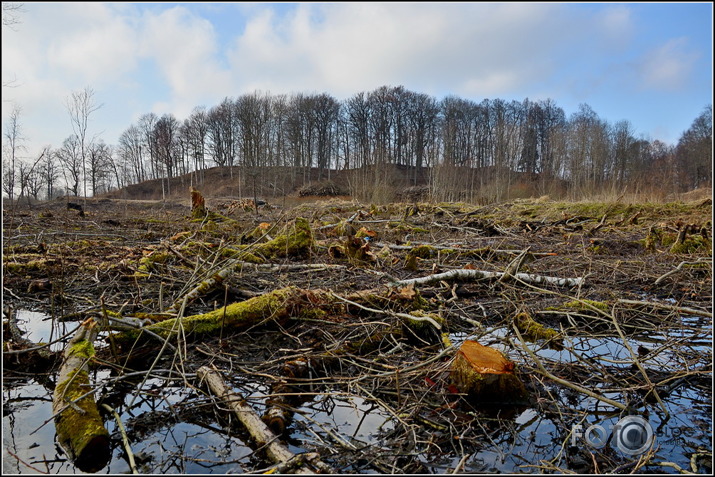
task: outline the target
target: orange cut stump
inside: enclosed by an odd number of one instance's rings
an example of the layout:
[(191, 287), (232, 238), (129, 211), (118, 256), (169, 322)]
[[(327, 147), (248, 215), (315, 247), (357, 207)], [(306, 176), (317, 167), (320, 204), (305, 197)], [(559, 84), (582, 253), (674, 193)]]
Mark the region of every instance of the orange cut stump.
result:
[(528, 394), (522, 382), (514, 373), (515, 364), (496, 349), (482, 345), (476, 341), (466, 340), (458, 351), (452, 364), (451, 373), (452, 380), (460, 391), (467, 394), (470, 401), (479, 401), (485, 403), (497, 401), (504, 403), (522, 400)]

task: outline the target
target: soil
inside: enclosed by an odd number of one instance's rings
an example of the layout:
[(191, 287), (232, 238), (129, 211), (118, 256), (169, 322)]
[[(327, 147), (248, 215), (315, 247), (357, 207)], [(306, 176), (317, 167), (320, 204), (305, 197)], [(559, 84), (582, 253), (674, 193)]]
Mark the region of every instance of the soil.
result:
[[(572, 203), (528, 199), (488, 205), (414, 202), (373, 205), (342, 197), (328, 198), (295, 195), (261, 206), (233, 198), (206, 196), (209, 216), (192, 221), (189, 192), (172, 200), (76, 199), (83, 213), (67, 207), (65, 199), (5, 209), (3, 219), (3, 300), (6, 308), (39, 310), (57, 320), (83, 320), (110, 311), (126, 317), (159, 316), (234, 259), (246, 260), (242, 246), (255, 246), (277, 236), (297, 217), (307, 218), (315, 241), (306, 254), (258, 258), (261, 263), (237, 265), (220, 284), (184, 306), (182, 316), (199, 314), (287, 287), (326, 291), (343, 299), (339, 306), (314, 303), (295, 316), (221, 330), (220, 334), (180, 338), (174, 351), (165, 351), (154, 365), (182, 373), (189, 389), (202, 388), (195, 377), (200, 366), (214, 366), (237, 386), (248, 381), (261, 384), (272, 396), (294, 396), (278, 400), (280, 406), (295, 410), (321, 393), (349, 393), (384, 409), (393, 420), (391, 429), (380, 436), (379, 445), (359, 449), (344, 443), (300, 440), (289, 411), (283, 438), (304, 452), (315, 452), (338, 473), (480, 471), (460, 456), (474, 455), (500, 433), (513, 429), (515, 418), (527, 407), (557, 423), (564, 433), (593, 409), (579, 392), (545, 378), (527, 350), (572, 349), (576, 337), (619, 339), (618, 329), (630, 340), (664, 332), (667, 341), (649, 345), (673, 356), (672, 367), (628, 356), (630, 367), (614, 369), (607, 356), (584, 356), (582, 361), (542, 360), (544, 368), (568, 381), (618, 397), (631, 408), (656, 413), (663, 410), (647, 384), (652, 383), (665, 394), (669, 384), (681, 378), (698, 390), (711, 371), (712, 350), (694, 356), (685, 343), (667, 338), (670, 329), (684, 330), (683, 316), (701, 313), (697, 330), (712, 330), (712, 203), (709, 198), (688, 202), (655, 203)], [(448, 369), (461, 340), (470, 338), (498, 348), (517, 363), (517, 373), (529, 392), (527, 401), (509, 403), (475, 403), (453, 386)], [(528, 471), (610, 472), (616, 470), (663, 471), (655, 452), (640, 460), (604, 448), (588, 452), (565, 445), (569, 452)], [(95, 369), (112, 369), (114, 373), (145, 370), (157, 358), (161, 345), (156, 341), (118, 349), (98, 342)], [(529, 282), (513, 277), (395, 286), (395, 282), (461, 269), (584, 280), (578, 287)], [(192, 394), (200, 405), (173, 413), (170, 422), (190, 421), (236, 433), (236, 427), (207, 401)], [(527, 312), (543, 326), (558, 331), (559, 340), (519, 341), (512, 325), (516, 315)], [(149, 412), (128, 427), (129, 438), (140, 439), (146, 428), (168, 421)], [(409, 326), (398, 313), (417, 313), (441, 319), (441, 329)], [(124, 407), (132, 389), (107, 384), (101, 398)], [(286, 371), (296, 359), (309, 363), (309, 376), (296, 376)], [(365, 290), (379, 297), (356, 305), (343, 300)], [(266, 468), (266, 461), (242, 463), (244, 472)], [(2, 376), (24, 370), (5, 359)], [(693, 453), (684, 452), (673, 459), (685, 467)], [(553, 438), (556, 448), (571, 438), (565, 433)], [(703, 423), (703, 433), (711, 432), (712, 421)]]

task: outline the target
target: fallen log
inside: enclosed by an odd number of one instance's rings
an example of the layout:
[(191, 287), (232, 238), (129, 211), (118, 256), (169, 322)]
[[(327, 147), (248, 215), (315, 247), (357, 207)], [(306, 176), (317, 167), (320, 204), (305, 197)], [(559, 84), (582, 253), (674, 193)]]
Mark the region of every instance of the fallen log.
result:
[(305, 474), (312, 474), (317, 472), (326, 473), (332, 473), (331, 469), (314, 455), (307, 459), (305, 455), (296, 455), (286, 447), (248, 404), (241, 395), (232, 391), (226, 387), (219, 373), (203, 365), (197, 372), (199, 379), (207, 385), (211, 392), (228, 405), (249, 433), (256, 444), (265, 450), (266, 456), (273, 462), (282, 466), (297, 459), (303, 459), (303, 464), (308, 464), (314, 469), (308, 469), (303, 466), (296, 468), (294, 473)]
[[(130, 345), (139, 339), (144, 340), (149, 336), (141, 336), (145, 330), (155, 338), (159, 337), (164, 339), (181, 334), (193, 340), (202, 335), (219, 334), (222, 328), (234, 328), (253, 325), (263, 322), (278, 321), (327, 313), (344, 313), (350, 302), (354, 304), (369, 303), (382, 309), (377, 310), (361, 306), (361, 308), (373, 312), (382, 312), (408, 320), (413, 327), (428, 323), (439, 330), (442, 326), (435, 321), (437, 317), (420, 312), (424, 301), (417, 292), (397, 292), (393, 289), (381, 293), (374, 290), (362, 290), (349, 295), (347, 300), (324, 290), (305, 290), (293, 286), (289, 286), (205, 313), (178, 318), (169, 319), (134, 329), (122, 325), (122, 331), (111, 336), (120, 345)], [(414, 310), (409, 314), (388, 310), (388, 308)]]
[[(394, 287), (410, 285), (420, 285), (436, 283), (441, 281), (458, 280), (483, 279), (500, 279), (506, 274), (502, 272), (493, 272), (468, 269), (455, 269), (447, 272), (410, 279), (401, 280), (392, 282), (388, 286)], [(545, 276), (523, 273), (516, 273), (510, 276), (522, 282), (538, 285), (547, 284), (564, 287), (569, 287), (580, 286), (583, 282), (584, 278), (562, 278)]]
[(263, 320), (280, 320), (299, 312), (302, 307), (310, 303), (310, 298), (307, 291), (294, 287), (286, 287), (240, 302), (231, 304), (207, 313), (172, 319), (150, 324), (139, 329), (132, 329), (123, 331), (113, 336), (120, 343), (135, 342), (145, 329), (162, 338), (166, 338), (178, 334), (182, 328), (186, 335), (202, 335), (214, 333), (218, 334), (222, 328), (254, 324)]
[(57, 439), (77, 468), (84, 472), (97, 472), (106, 466), (111, 457), (109, 436), (98, 410), (96, 402), (92, 394), (87, 394), (90, 387), (88, 365), (95, 352), (93, 345), (98, 333), (94, 320), (87, 320), (79, 328), (64, 350), (64, 359), (53, 395), (52, 411), (53, 410)]

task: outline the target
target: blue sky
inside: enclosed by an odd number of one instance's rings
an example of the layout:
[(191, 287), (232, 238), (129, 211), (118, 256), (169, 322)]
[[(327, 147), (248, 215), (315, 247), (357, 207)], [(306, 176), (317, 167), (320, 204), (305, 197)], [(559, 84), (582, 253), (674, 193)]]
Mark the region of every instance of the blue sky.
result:
[(340, 100), (383, 85), (403, 87), (441, 99), (450, 94), (480, 102), (485, 99), (534, 100), (550, 98), (570, 116), (584, 102), (608, 123), (629, 120), (636, 136), (673, 144), (713, 99), (713, 7), (711, 2), (677, 3), (303, 3), (102, 3), (24, 2), (15, 25), (2, 27), (2, 104), (3, 130), (14, 104), (20, 108), (20, 122), (29, 158), (46, 145), (57, 147), (73, 132), (65, 103), (72, 93), (90, 86), (102, 107), (91, 115), (88, 133), (116, 145), (120, 134), (144, 113), (171, 113), (183, 121), (195, 106), (213, 107), (223, 99), (258, 90), (278, 94), (327, 92)]

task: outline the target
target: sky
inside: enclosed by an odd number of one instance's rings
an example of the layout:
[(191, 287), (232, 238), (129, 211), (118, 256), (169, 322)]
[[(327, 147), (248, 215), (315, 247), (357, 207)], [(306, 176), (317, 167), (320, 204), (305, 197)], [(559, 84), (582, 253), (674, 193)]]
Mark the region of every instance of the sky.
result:
[(38, 156), (44, 145), (58, 148), (73, 132), (67, 104), (73, 93), (91, 88), (97, 109), (89, 117), (88, 135), (116, 145), (121, 134), (145, 113), (172, 114), (182, 122), (196, 106), (213, 107), (225, 99), (259, 91), (272, 94), (327, 93), (340, 100), (384, 86), (402, 86), (414, 92), (429, 94), (439, 100), (451, 95), (479, 102), (485, 99), (524, 100), (552, 99), (569, 117), (584, 103), (610, 124), (629, 120), (636, 137), (674, 145), (713, 99), (713, 6), (711, 2), (629, 3), (400, 2), (248, 3), (182, 3), (24, 2), (11, 18), (3, 13), (2, 40), (2, 103), (3, 145), (7, 121), (14, 107), (19, 108), (19, 121), (27, 159)]

